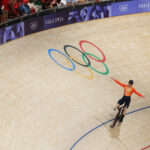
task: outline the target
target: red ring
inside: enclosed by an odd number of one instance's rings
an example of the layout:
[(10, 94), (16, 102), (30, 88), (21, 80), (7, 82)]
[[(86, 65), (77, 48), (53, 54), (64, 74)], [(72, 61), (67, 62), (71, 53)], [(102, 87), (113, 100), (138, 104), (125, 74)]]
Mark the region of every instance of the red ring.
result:
[(97, 46), (90, 42), (89, 41), (81, 40), (79, 43), (81, 50), (85, 53), (86, 53), (82, 46), (83, 43), (88, 43), (95, 47), (100, 51), (103, 56), (103, 59), (101, 60), (99, 60), (91, 56), (87, 55), (88, 56), (92, 59), (98, 62), (105, 62), (106, 58), (104, 54), (101, 50), (101, 49), (97, 47)]
[(150, 145), (144, 148), (141, 149), (143, 150), (147, 150), (145, 149), (150, 148)]

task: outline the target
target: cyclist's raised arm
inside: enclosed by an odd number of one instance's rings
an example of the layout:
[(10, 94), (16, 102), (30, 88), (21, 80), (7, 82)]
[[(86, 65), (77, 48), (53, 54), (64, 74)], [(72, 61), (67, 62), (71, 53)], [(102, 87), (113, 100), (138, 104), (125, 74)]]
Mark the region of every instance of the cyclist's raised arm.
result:
[(117, 80), (113, 78), (110, 78), (113, 80), (118, 84), (123, 87), (127, 86), (126, 85)]
[(137, 95), (144, 98), (144, 96), (138, 92), (134, 89), (133, 88), (133, 92)]

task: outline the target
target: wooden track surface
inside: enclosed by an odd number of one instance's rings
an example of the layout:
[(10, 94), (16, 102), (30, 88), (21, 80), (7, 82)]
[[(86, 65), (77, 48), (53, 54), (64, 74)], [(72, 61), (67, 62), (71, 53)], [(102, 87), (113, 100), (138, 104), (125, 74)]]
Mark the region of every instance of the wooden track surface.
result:
[[(131, 104), (128, 112), (150, 105), (150, 17), (150, 13), (144, 13), (133, 15), (123, 16), (74, 24), (37, 33), (8, 43), (4, 45), (0, 46), (0, 150), (70, 150), (72, 145), (83, 135), (100, 124), (113, 118), (115, 114), (113, 109), (119, 99), (123, 94), (123, 89), (109, 78), (113, 77), (126, 84), (132, 78), (135, 82), (134, 87), (145, 96), (145, 100), (133, 94)], [(104, 125), (82, 139), (72, 150), (139, 150), (150, 145), (150, 109), (146, 109), (134, 113), (125, 117), (123, 124), (113, 129), (109, 128), (110, 123)], [(102, 50), (106, 57), (106, 64), (110, 72), (108, 75), (102, 75), (93, 71), (94, 79), (86, 79), (75, 72), (67, 71), (56, 64), (48, 55), (48, 49), (53, 48), (65, 53), (63, 49), (64, 45), (71, 45), (80, 49), (79, 44), (80, 40), (86, 40), (92, 42)], [(84, 49), (102, 59), (102, 54), (95, 48), (88, 44), (84, 44)], [(64, 56), (56, 52), (52, 52), (52, 56), (61, 64), (67, 67), (66, 60)], [(88, 69), (79, 65), (75, 64), (78, 72), (88, 76), (90, 74)], [(103, 64), (94, 61), (90, 59), (93, 67), (100, 71), (105, 71)], [(80, 53), (73, 49), (68, 49), (70, 55), (82, 61), (82, 57)]]

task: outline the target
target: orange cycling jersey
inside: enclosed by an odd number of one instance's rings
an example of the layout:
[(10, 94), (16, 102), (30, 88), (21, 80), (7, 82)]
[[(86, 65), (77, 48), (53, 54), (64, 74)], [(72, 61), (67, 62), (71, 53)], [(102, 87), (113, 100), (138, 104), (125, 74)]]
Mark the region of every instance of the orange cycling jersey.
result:
[(113, 79), (115, 82), (123, 87), (124, 87), (124, 95), (127, 96), (131, 96), (133, 92), (137, 95), (141, 97), (143, 97), (143, 95), (142, 95), (138, 92), (132, 87), (130, 87), (127, 85), (122, 83), (117, 80)]

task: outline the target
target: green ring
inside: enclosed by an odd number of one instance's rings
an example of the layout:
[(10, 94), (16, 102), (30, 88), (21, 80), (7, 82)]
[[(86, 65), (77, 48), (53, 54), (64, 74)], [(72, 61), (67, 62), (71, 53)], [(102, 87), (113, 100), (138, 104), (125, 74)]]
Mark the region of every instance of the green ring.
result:
[(85, 55), (89, 55), (94, 57), (99, 60), (101, 60), (101, 59), (94, 55), (90, 53), (86, 53), (82, 54), (82, 57), (84, 61), (88, 66), (89, 67), (96, 72), (100, 74), (107, 75), (109, 72), (107, 65), (103, 62), (102, 63), (105, 67), (106, 68), (106, 72), (104, 72), (104, 73), (99, 71), (95, 69), (87, 63), (85, 59)]

